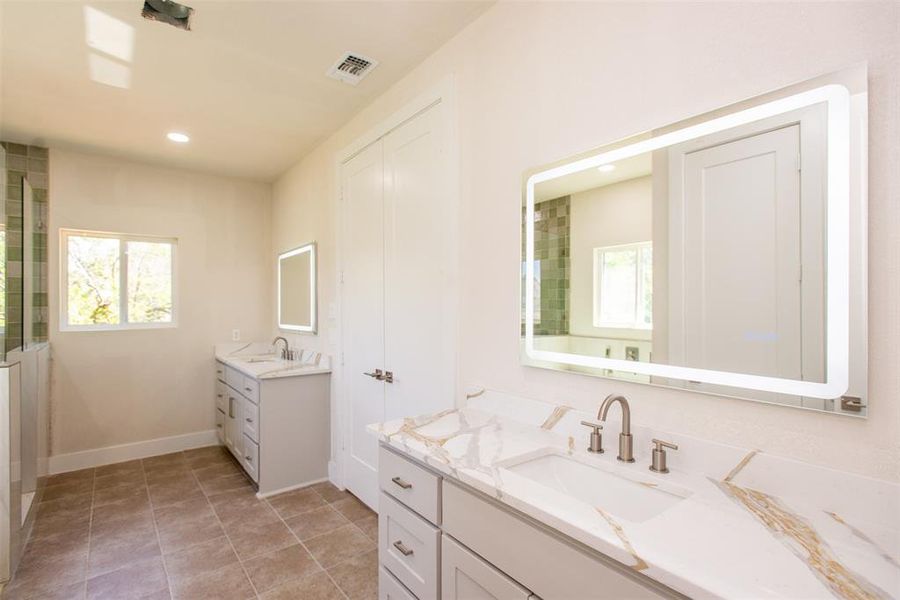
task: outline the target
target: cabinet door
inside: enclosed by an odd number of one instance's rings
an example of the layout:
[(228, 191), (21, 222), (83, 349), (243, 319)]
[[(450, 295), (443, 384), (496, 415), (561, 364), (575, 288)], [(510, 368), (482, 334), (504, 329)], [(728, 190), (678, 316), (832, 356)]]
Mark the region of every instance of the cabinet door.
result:
[(218, 440), (220, 444), (225, 444), (225, 426), (226, 420), (225, 413), (217, 409), (215, 412), (215, 417), (216, 435)]
[(442, 600), (528, 600), (531, 596), (530, 592), (485, 561), (446, 535), (442, 536), (442, 559), (441, 578)]
[(242, 400), (241, 396), (232, 390), (228, 389), (227, 397), (228, 397), (225, 428), (225, 442), (230, 451), (237, 457), (240, 462), (243, 458), (242, 409)]

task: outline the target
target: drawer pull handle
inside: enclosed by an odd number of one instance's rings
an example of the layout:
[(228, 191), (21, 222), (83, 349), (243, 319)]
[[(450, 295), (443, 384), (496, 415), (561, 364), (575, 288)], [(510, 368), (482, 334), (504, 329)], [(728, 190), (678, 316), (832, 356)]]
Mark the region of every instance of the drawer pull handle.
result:
[(253, 423), (253, 419), (252, 419), (248, 417), (247, 419), (246, 417), (246, 422), (251, 423)]
[(410, 556), (414, 554), (413, 550), (406, 547), (402, 542), (403, 541), (398, 540), (393, 543), (393, 546), (405, 556)]
[(403, 489), (412, 489), (413, 485), (405, 481), (398, 476), (395, 476), (390, 480), (395, 484)]
[(252, 388), (248, 387), (244, 387), (245, 391), (250, 392), (252, 391)]
[(224, 426), (221, 424), (217, 424), (217, 426), (216, 424), (217, 428), (221, 429)]

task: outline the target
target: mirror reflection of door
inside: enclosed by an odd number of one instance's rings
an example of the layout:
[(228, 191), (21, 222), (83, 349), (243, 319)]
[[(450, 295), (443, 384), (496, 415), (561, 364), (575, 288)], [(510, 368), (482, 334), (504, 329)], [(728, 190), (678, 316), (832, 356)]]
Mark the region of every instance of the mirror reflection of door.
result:
[[(826, 174), (821, 156), (824, 140), (817, 139), (824, 113), (815, 106), (803, 115), (784, 115), (780, 123), (766, 122), (723, 135), (670, 148), (669, 249), (669, 272), (670, 276), (668, 358), (670, 364), (810, 381), (824, 381), (824, 197), (822, 185)], [(758, 393), (759, 399), (775, 400), (775, 394)], [(791, 400), (780, 396), (778, 402)]]
[(280, 264), (281, 274), (281, 287), (280, 291), (281, 307), (281, 321), (286, 324), (308, 327), (311, 325), (310, 294), (310, 286), (311, 264), (309, 253), (302, 253), (282, 259)]

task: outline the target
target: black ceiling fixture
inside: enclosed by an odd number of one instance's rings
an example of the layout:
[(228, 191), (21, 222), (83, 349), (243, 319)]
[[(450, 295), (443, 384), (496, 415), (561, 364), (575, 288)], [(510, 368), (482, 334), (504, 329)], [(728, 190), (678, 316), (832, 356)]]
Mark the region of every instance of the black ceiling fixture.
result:
[(163, 22), (184, 30), (190, 30), (190, 25), (191, 19), (194, 9), (170, 0), (145, 0), (142, 11), (142, 16), (147, 19)]

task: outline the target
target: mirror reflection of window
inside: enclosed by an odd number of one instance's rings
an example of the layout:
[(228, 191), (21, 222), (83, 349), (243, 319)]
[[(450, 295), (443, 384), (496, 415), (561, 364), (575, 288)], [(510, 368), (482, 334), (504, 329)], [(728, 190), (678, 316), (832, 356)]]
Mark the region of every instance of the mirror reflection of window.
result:
[(643, 243), (609, 247), (594, 248), (594, 306), (593, 321), (595, 327), (625, 329), (652, 329), (652, 241)]

